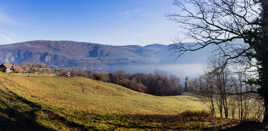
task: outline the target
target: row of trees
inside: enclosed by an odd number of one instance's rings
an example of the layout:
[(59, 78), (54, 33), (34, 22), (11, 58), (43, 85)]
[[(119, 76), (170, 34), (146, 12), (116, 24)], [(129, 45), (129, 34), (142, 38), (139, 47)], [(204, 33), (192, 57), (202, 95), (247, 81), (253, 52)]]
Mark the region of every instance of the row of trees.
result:
[(50, 69), (48, 65), (42, 64), (34, 64), (24, 63), (20, 65), (24, 69), (25, 73), (44, 73), (49, 74), (47, 73), (53, 74), (58, 76), (71, 77), (79, 76), (81, 77), (85, 77), (105, 82), (109, 82), (121, 85), (130, 89), (141, 92), (159, 96), (168, 96), (179, 95), (181, 94), (183, 90), (183, 86), (181, 85), (181, 81), (178, 77), (174, 76), (162, 71), (155, 71), (154, 73), (148, 74), (141, 73), (133, 74), (125, 73), (124, 71), (120, 70), (115, 72), (109, 73), (96, 72), (87, 70), (79, 70), (65, 69), (61, 69), (53, 68), (55, 69)]
[(50, 69), (49, 65), (41, 64), (36, 64), (24, 63), (20, 65), (20, 66), (24, 69), (25, 73), (48, 73), (53, 74), (58, 76), (71, 77), (79, 76), (81, 77), (85, 77), (105, 82), (109, 82), (121, 85), (130, 89), (141, 92), (159, 96), (168, 96), (179, 95), (181, 94), (183, 90), (183, 86), (181, 84), (181, 80), (177, 77), (169, 74), (163, 71), (156, 71), (153, 73), (149, 74), (139, 73), (133, 74), (125, 73), (124, 71), (120, 70), (115, 72), (109, 73), (96, 72), (87, 70), (83, 70), (61, 69), (56, 69), (58, 68)]
[[(179, 7), (179, 12), (169, 16), (184, 28), (188, 35), (196, 41), (192, 43), (180, 43), (172, 47), (177, 50), (179, 56), (187, 52), (196, 51), (208, 47), (215, 47), (222, 56), (226, 58), (224, 65), (237, 62), (244, 63), (245, 69), (256, 68), (257, 75), (256, 80), (250, 82), (259, 86), (258, 93), (263, 99), (265, 110), (263, 114), (263, 121), (266, 125), (268, 121), (268, 52), (268, 1), (266, 0), (175, 0), (174, 4)], [(217, 80), (221, 80), (220, 84), (224, 84), (225, 75), (215, 75)], [(235, 42), (234, 40), (241, 40), (242, 43)], [(221, 103), (225, 103), (224, 99)], [(218, 95), (225, 98), (220, 94)], [(248, 94), (247, 92), (242, 94)]]
[(259, 86), (249, 82), (250, 81), (256, 81), (252, 80), (252, 76), (249, 76), (249, 73), (246, 73), (242, 70), (234, 69), (225, 65), (225, 59), (218, 58), (213, 60), (208, 68), (207, 72), (199, 77), (192, 80), (185, 81), (186, 85), (187, 85), (185, 89), (189, 92), (191, 92), (199, 96), (207, 103), (208, 101), (209, 105), (210, 113), (213, 115), (219, 114), (221, 118), (228, 118), (244, 120), (252, 119), (260, 121), (263, 119), (264, 108), (263, 103), (260, 96), (257, 92)]
[(130, 89), (141, 92), (159, 96), (168, 96), (179, 95), (181, 94), (183, 90), (183, 86), (181, 84), (181, 80), (177, 77), (172, 75), (168, 75), (168, 74), (162, 71), (155, 71), (154, 73), (148, 74), (141, 73), (133, 74), (126, 73), (123, 71), (118, 71), (110, 73), (106, 73), (96, 72), (84, 70), (71, 70), (61, 69), (55, 71), (58, 76), (68, 76), (66, 77), (80, 76), (89, 78), (106, 82), (109, 82), (121, 85)]
[(22, 63), (20, 66), (23, 68), (25, 73), (38, 73), (36, 72), (41, 73), (48, 73), (52, 72), (52, 71), (48, 65), (44, 64), (34, 64), (26, 63)]

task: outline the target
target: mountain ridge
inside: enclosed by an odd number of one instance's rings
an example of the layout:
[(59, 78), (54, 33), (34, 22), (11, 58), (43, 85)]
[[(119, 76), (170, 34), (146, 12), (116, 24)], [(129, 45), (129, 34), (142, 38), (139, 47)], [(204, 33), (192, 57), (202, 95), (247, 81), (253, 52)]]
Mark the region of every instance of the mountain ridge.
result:
[[(97, 71), (108, 72), (112, 71), (110, 67), (118, 65), (122, 66), (135, 65), (153, 65), (170, 64), (174, 64), (178, 63), (176, 54), (170, 50), (169, 45), (157, 44), (152, 44), (144, 46), (135, 45), (131, 45), (119, 46), (109, 45), (87, 42), (80, 42), (64, 40), (57, 41), (49, 40), (36, 40), (34, 41), (19, 42), (12, 44), (0, 45), (0, 63), (6, 63), (19, 64), (26, 63), (39, 64), (41, 63), (46, 64), (52, 67), (64, 68), (79, 69), (84, 69)], [(190, 63), (194, 61), (203, 61), (199, 54), (199, 58), (194, 57), (190, 56), (181, 59), (182, 63)], [(193, 58), (197, 60), (190, 61)]]

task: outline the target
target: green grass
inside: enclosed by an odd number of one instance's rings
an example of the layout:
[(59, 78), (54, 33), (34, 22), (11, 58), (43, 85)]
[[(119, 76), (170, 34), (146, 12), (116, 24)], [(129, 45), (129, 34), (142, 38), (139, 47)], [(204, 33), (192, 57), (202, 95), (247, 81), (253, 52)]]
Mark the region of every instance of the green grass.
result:
[[(210, 119), (210, 117), (201, 111), (207, 111), (207, 105), (203, 103), (197, 98), (189, 95), (162, 97), (145, 94), (133, 91), (121, 86), (109, 83), (102, 82), (80, 77), (70, 78), (41, 75), (21, 74), (8, 74), (0, 73), (0, 130), (67, 130), (65, 131), (73, 130), (160, 130), (164, 129), (177, 130), (179, 129), (192, 130), (203, 128), (209, 128), (213, 129), (220, 125), (223, 125), (229, 122), (234, 123), (233, 121), (223, 121), (219, 119)], [(182, 112), (198, 112), (205, 115), (190, 115)]]

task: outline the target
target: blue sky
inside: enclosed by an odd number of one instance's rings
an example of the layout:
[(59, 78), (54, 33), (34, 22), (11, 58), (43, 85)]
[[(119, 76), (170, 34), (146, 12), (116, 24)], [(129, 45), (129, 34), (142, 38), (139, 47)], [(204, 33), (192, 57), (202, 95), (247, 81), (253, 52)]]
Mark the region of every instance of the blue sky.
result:
[(168, 19), (166, 15), (176, 12), (176, 7), (172, 5), (173, 0), (0, 0), (0, 44), (5, 44), (24, 41), (37, 40), (69, 40), (78, 41), (93, 42), (114, 45), (124, 45), (133, 44), (144, 45), (154, 43), (169, 44), (183, 37), (181, 31), (176, 23)]

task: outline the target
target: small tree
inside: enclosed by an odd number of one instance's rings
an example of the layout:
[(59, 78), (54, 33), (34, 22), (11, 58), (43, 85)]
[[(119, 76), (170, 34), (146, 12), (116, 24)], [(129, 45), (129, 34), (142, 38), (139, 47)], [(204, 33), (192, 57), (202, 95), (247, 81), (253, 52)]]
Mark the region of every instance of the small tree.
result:
[(184, 86), (184, 90), (185, 92), (189, 91), (188, 88), (188, 77), (185, 77)]

